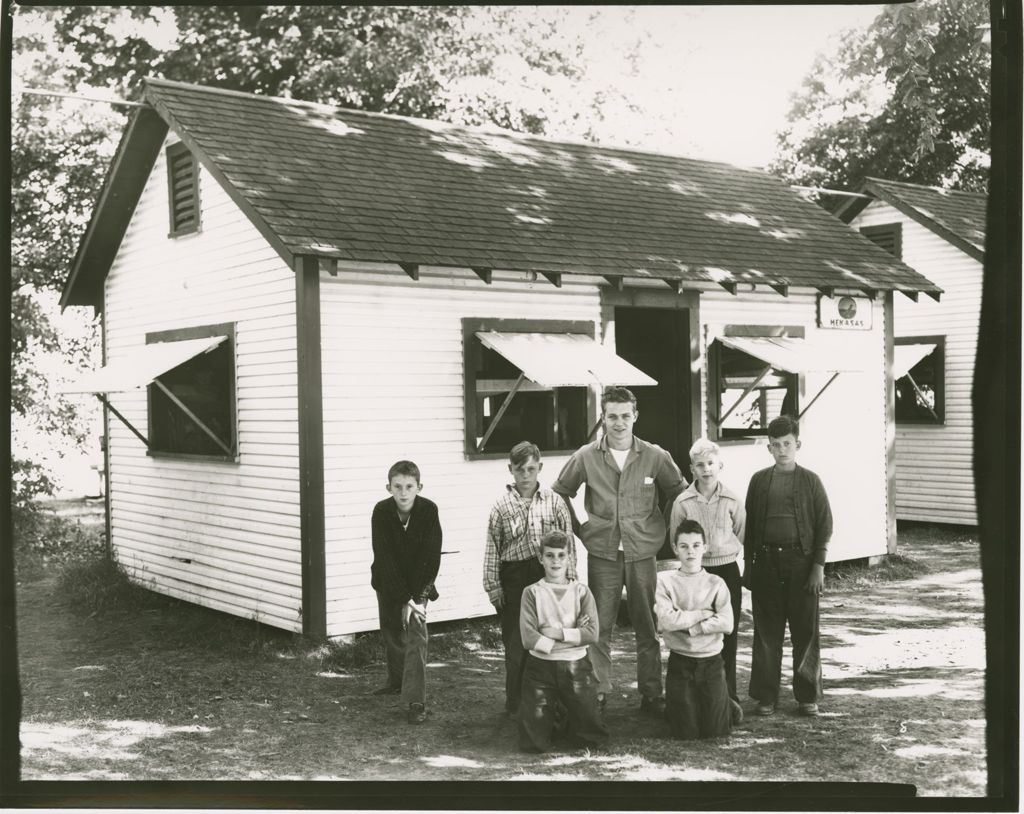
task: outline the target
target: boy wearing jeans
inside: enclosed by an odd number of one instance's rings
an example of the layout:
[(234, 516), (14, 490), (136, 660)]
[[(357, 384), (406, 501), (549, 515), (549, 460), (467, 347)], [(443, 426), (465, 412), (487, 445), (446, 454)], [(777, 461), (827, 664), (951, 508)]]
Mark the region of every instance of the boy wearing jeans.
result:
[(832, 517), (828, 497), (819, 476), (795, 463), (800, 446), (798, 421), (783, 415), (768, 424), (769, 451), (776, 464), (753, 474), (746, 495), (747, 522), (743, 584), (751, 590), (754, 636), (749, 694), (758, 701), (757, 714), (766, 716), (775, 713), (780, 688), (784, 638), (787, 621), (791, 635), (793, 655), (793, 690), (800, 714), (816, 716), (822, 692), (819, 633), (819, 599), (823, 586), (827, 548), (832, 532)]
[(723, 635), (733, 629), (732, 610), (729, 591), (723, 579), (704, 570), (701, 565), (706, 542), (704, 532), (698, 521), (684, 519), (678, 525), (672, 547), (681, 564), (678, 570), (659, 573), (654, 607), (659, 629), (670, 652), (665, 684), (666, 692), (666, 715), (672, 735), (683, 740), (727, 736), (731, 730), (730, 700), (722, 656)]
[(373, 557), (371, 568), (371, 584), (377, 594), (381, 634), (385, 643), (387, 666), (387, 683), (373, 693), (377, 695), (401, 693), (402, 701), (408, 704), (408, 722), (418, 724), (426, 721), (425, 692), (425, 674), (428, 635), (426, 619), (426, 603), (439, 598), (434, 583), (440, 564), (442, 534), (436, 504), (418, 494), (422, 488), (419, 468), (412, 461), (399, 461), (389, 468), (387, 490), (392, 496), (375, 504), (371, 517)]
[(520, 609), (523, 590), (543, 577), (544, 571), (540, 559), (540, 539), (547, 531), (558, 530), (569, 535), (567, 577), (572, 580), (576, 579), (574, 546), (569, 511), (560, 496), (539, 485), (538, 477), (543, 465), (537, 445), (525, 440), (515, 445), (510, 452), (508, 469), (513, 479), (493, 506), (489, 517), (483, 569), (483, 586), (499, 617), (505, 654), (506, 691), (505, 708), (509, 714), (515, 714), (519, 706), (520, 688), (526, 653), (520, 633)]

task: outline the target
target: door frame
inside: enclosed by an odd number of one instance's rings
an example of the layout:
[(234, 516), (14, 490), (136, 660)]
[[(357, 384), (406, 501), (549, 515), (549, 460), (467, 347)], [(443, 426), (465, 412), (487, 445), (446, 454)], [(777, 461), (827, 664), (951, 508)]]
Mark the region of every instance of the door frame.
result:
[[(641, 289), (626, 289), (622, 291), (601, 287), (601, 342), (610, 348), (615, 349), (615, 307), (652, 308), (688, 311), (689, 337), (690, 350), (689, 357), (690, 381), (690, 432), (691, 442), (703, 436), (703, 401), (701, 397), (701, 372), (704, 366), (701, 353), (700, 293), (696, 291), (661, 291)], [(688, 460), (679, 463), (683, 467), (689, 464)]]

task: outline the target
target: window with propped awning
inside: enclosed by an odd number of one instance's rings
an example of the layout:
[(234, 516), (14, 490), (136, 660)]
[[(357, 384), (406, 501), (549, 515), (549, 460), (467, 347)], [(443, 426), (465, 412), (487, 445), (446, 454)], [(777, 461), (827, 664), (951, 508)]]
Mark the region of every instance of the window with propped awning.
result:
[[(715, 337), (708, 347), (708, 410), (711, 435), (723, 440), (765, 436), (770, 419), (783, 414), (801, 418), (842, 372), (859, 372), (869, 369), (868, 361), (858, 349), (842, 342), (816, 338), (813, 342), (805, 338), (801, 327), (775, 331), (778, 335), (755, 335), (760, 326), (727, 326), (725, 333)], [(811, 373), (831, 374), (823, 386), (808, 399), (804, 398), (802, 377)], [(732, 336), (730, 329), (741, 334)]]
[(586, 442), (595, 429), (589, 425), (589, 394), (591, 387), (654, 385), (658, 382), (593, 339), (593, 324), (537, 320), (463, 320), (466, 381), (466, 421), (467, 453), (471, 455), (506, 452), (519, 441), (531, 440), (545, 451), (570, 451)]
[[(147, 334), (147, 342), (95, 371), (87, 372), (61, 390), (66, 393), (92, 393), (147, 446), (148, 452), (233, 460), (236, 451), (233, 324)], [(148, 436), (132, 424), (117, 408), (110, 397), (130, 392), (147, 388), (148, 414)]]
[(892, 378), (895, 382), (895, 421), (900, 424), (944, 424), (945, 383), (944, 376), (944, 357), (945, 337), (940, 336), (895, 338)]

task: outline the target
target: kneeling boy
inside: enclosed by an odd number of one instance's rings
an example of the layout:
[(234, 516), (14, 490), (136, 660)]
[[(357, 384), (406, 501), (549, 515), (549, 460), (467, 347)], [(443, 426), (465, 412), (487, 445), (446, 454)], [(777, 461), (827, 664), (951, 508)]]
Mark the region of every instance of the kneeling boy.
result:
[(598, 641), (598, 618), (595, 600), (587, 587), (567, 577), (569, 537), (562, 531), (549, 531), (540, 540), (540, 560), (544, 570), (544, 578), (526, 587), (522, 595), (520, 630), (524, 647), (529, 651), (522, 680), (518, 727), (521, 748), (533, 751), (544, 751), (550, 748), (555, 724), (554, 707), (559, 700), (568, 711), (567, 735), (578, 746), (596, 746), (607, 742), (609, 732), (600, 718), (596, 680), (588, 654), (588, 645)]
[(659, 573), (654, 608), (658, 626), (670, 651), (666, 679), (666, 716), (673, 736), (684, 740), (725, 736), (731, 732), (730, 700), (722, 656), (723, 638), (734, 626), (729, 590), (721, 577), (709, 573), (701, 567), (706, 540), (701, 525), (693, 520), (683, 520), (678, 524), (672, 546), (681, 564), (678, 570)]

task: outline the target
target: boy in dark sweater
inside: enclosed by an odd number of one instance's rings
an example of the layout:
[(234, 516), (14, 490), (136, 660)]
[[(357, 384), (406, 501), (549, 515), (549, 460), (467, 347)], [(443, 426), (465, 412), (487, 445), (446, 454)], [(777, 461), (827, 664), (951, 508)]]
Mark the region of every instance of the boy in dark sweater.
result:
[(819, 476), (795, 463), (800, 444), (798, 422), (784, 415), (768, 424), (769, 451), (776, 465), (754, 473), (748, 487), (745, 504), (747, 519), (743, 585), (751, 590), (754, 636), (749, 694), (759, 702), (756, 711), (759, 715), (772, 715), (776, 708), (780, 686), (785, 628), (789, 625), (793, 654), (793, 690), (801, 715), (817, 716), (821, 690), (821, 673), (819, 631), (819, 599), (824, 583), (824, 569), (832, 528), (832, 515), (828, 498)]
[(408, 704), (408, 718), (411, 723), (421, 723), (426, 720), (425, 693), (425, 672), (428, 636), (426, 617), (426, 603), (439, 598), (434, 583), (439, 568), (442, 538), (437, 506), (431, 501), (418, 495), (422, 488), (419, 468), (412, 461), (399, 461), (389, 469), (387, 490), (392, 496), (374, 505), (371, 521), (374, 558), (371, 567), (371, 584), (377, 594), (381, 634), (385, 643), (387, 666), (387, 683), (373, 694), (401, 694), (403, 703)]

